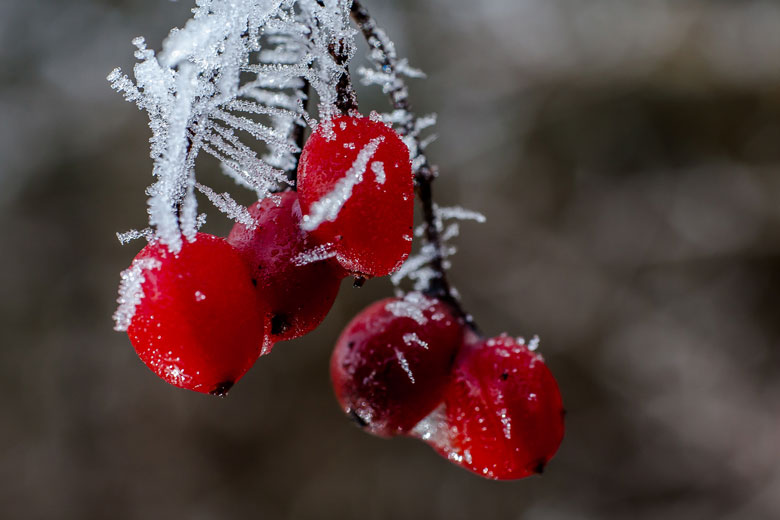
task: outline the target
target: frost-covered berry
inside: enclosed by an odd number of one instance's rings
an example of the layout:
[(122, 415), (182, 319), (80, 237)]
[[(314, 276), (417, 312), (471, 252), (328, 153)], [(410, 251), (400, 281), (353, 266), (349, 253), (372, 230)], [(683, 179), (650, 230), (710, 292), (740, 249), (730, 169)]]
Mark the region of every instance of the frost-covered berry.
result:
[(336, 396), (344, 411), (373, 434), (384, 436), (405, 434), (441, 402), (455, 356), (462, 339), (462, 321), (456, 317), (447, 304), (418, 293), (409, 293), (403, 298), (390, 298), (375, 303), (365, 309), (350, 322), (339, 338), (331, 358), (331, 375)]
[(121, 306), (116, 316), (118, 329), (126, 328), (129, 338), (141, 360), (160, 377), (172, 385), (200, 392), (223, 395), (242, 377), (258, 358), (264, 337), (263, 311), (259, 307), (248, 267), (239, 254), (224, 239), (199, 232), (193, 241), (184, 240), (180, 252), (174, 253), (158, 241), (150, 243), (136, 256), (130, 269), (124, 273), (120, 297)]
[(268, 325), (271, 343), (300, 337), (318, 326), (331, 308), (338, 291), (340, 282), (347, 274), (335, 260), (328, 258), (308, 234), (300, 228), (301, 212), (297, 192), (289, 191), (276, 195), (272, 195), (252, 205), (248, 210), (258, 225), (252, 230), (240, 223), (235, 224), (227, 240), (240, 252), (251, 268), (252, 278), (262, 305), (268, 309)]
[(410, 253), (412, 237), (414, 193), (409, 150), (397, 134), (383, 123), (364, 117), (342, 116), (319, 124), (303, 148), (298, 171), (298, 187), (305, 226), (322, 243), (332, 247), (340, 264), (351, 273), (366, 277), (383, 276), (397, 270)]
[(452, 381), (445, 394), (446, 421), (449, 432), (448, 444), (435, 446), (443, 455), (482, 476), (494, 479), (518, 479), (540, 472), (558, 449), (564, 433), (564, 411), (557, 383), (539, 354), (530, 351), (525, 344), (505, 335), (463, 347), (456, 361)]

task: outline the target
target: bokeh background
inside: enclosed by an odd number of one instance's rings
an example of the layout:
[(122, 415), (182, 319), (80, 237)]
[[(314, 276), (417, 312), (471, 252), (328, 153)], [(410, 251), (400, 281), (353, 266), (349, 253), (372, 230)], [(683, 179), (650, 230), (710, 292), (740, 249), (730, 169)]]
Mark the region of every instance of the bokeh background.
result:
[[(330, 350), (339, 331), (360, 308), (392, 291), (387, 280), (373, 280), (360, 290), (345, 286), (326, 322), (308, 337), (279, 347), (256, 365), (225, 400), (168, 388), (139, 362), (125, 335), (111, 331), (118, 277), (143, 243), (120, 246), (113, 233), (145, 226), (144, 189), (151, 181), (145, 116), (110, 90), (104, 76), (115, 66), (133, 67), (131, 38), (143, 34), (156, 49), (169, 29), (187, 20), (191, 3), (156, 0), (3, 0), (0, 4), (0, 484), (0, 517), (10, 519), (296, 518), (427, 519), (764, 519), (780, 516), (780, 2), (677, 0), (365, 0), (411, 62), (427, 71), (430, 79), (413, 84), (413, 101), (420, 112), (439, 112), (438, 139), (429, 152), (442, 171), (434, 189), (441, 204), (459, 204), (485, 213), (487, 224), (463, 224), (451, 277), (487, 334), (540, 335), (542, 352), (559, 381), (568, 411), (566, 439), (544, 476), (506, 484), (484, 481), (450, 464), (421, 443), (408, 439), (382, 440), (365, 435), (342, 416), (331, 394), (327, 368)], [(386, 108), (378, 92), (360, 90), (361, 108)], [(224, 233), (230, 225), (212, 208), (208, 231)]]

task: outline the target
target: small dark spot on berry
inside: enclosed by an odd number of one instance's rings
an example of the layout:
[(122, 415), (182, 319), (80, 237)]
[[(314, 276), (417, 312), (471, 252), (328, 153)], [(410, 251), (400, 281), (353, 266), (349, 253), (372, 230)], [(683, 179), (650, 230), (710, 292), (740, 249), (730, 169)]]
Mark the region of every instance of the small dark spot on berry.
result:
[(256, 279), (252, 278), (251, 281), (253, 285), (253, 286), (257, 287), (258, 282), (257, 281)]
[(335, 239), (339, 241), (343, 240), (343, 235), (337, 235), (336, 234)]
[(364, 284), (366, 282), (366, 278), (362, 276), (357, 276), (354, 278), (353, 287), (356, 288), (361, 288)]
[(276, 335), (282, 334), (289, 329), (290, 325), (288, 321), (286, 316), (282, 314), (275, 314), (271, 319), (271, 334)]
[(534, 468), (533, 471), (538, 474), (543, 474), (546, 464), (546, 460), (544, 459), (540, 459)]
[(364, 428), (368, 426), (368, 423), (353, 410), (351, 408), (348, 413), (349, 413), (350, 420), (351, 418), (360, 428)]
[(353, 349), (355, 345), (355, 342), (353, 341), (349, 341), (347, 347), (348, 345), (348, 349)]
[(210, 395), (221, 397), (225, 397), (228, 395), (228, 391), (229, 391), (235, 383), (232, 381), (226, 381), (217, 384), (214, 389), (209, 392)]
[(505, 381), (507, 380), (509, 376), (508, 371), (507, 373), (506, 371), (501, 374), (501, 379)]

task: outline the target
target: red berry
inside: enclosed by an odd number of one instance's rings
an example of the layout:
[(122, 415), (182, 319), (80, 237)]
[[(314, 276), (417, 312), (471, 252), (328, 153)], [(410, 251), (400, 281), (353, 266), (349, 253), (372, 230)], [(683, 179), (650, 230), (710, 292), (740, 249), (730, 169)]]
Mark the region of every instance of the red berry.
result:
[(412, 237), (414, 195), (409, 150), (397, 134), (385, 124), (363, 117), (342, 116), (320, 124), (308, 140), (302, 151), (298, 173), (298, 187), (305, 226), (322, 244), (331, 244), (341, 265), (350, 272), (364, 277), (383, 276), (397, 270), (409, 255)]
[(563, 406), (557, 383), (540, 356), (509, 336), (502, 335), (464, 348), (456, 360), (452, 382), (445, 394), (446, 420), (449, 427), (449, 442), (435, 446), (442, 453), (477, 474), (494, 479), (518, 479), (540, 472), (557, 451), (564, 433)]
[(143, 277), (140, 287), (141, 293), (122, 295), (125, 300), (140, 297), (131, 316), (122, 316), (122, 308), (117, 312), (118, 329), (129, 319), (127, 330), (131, 342), (142, 361), (160, 377), (172, 385), (200, 392), (222, 395), (251, 367), (258, 357), (263, 344), (264, 326), (248, 267), (237, 252), (224, 239), (199, 232), (193, 242), (184, 240), (180, 252), (174, 253), (159, 242), (150, 243), (137, 255), (125, 278), (135, 276), (136, 284)]
[(329, 259), (316, 260), (316, 245), (309, 235), (300, 228), (301, 212), (297, 192), (289, 191), (260, 200), (248, 209), (258, 223), (254, 231), (239, 223), (235, 224), (227, 240), (240, 252), (251, 268), (252, 278), (262, 305), (267, 307), (271, 341), (275, 342), (300, 337), (318, 326), (331, 308), (337, 294), (341, 280), (346, 274), (336, 261)]
[(360, 424), (376, 435), (389, 436), (406, 433), (435, 407), (441, 401), (453, 361), (462, 339), (462, 323), (446, 304), (418, 293), (411, 293), (402, 298), (390, 298), (374, 303), (359, 314), (350, 322), (338, 340), (331, 359), (331, 375), (336, 396), (343, 409)]

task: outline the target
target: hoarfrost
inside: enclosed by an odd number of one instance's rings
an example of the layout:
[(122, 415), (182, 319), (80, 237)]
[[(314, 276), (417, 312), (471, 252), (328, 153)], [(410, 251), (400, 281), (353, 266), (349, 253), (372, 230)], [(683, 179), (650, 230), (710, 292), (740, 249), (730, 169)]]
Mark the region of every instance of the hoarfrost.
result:
[(511, 439), (511, 418), (508, 414), (507, 409), (503, 408), (499, 411), (500, 421), (502, 425), (502, 430), (503, 434), (506, 439)]
[(257, 222), (252, 216), (247, 208), (239, 204), (232, 199), (228, 193), (224, 193), (218, 194), (208, 187), (198, 183), (196, 186), (200, 192), (204, 194), (214, 205), (229, 217), (239, 223), (251, 230), (257, 228)]
[[(402, 339), (407, 346), (411, 346), (416, 345), (420, 346), (425, 349), (428, 349), (428, 343), (420, 339), (416, 333), (412, 332), (403, 334)], [(436, 316), (433, 317), (435, 320)]]
[(464, 220), (473, 220), (480, 223), (484, 223), (486, 220), (485, 216), (480, 213), (457, 206), (449, 207), (437, 208), (438, 217), (443, 220), (451, 219)]
[[(448, 259), (457, 252), (457, 248), (448, 242), (459, 235), (460, 228), (457, 222), (451, 222), (445, 226), (445, 220), (469, 220), (479, 222), (485, 222), (485, 217), (480, 213), (457, 206), (449, 207), (439, 207), (434, 204), (434, 225), (440, 237), (440, 246), (424, 241), (416, 253), (411, 255), (396, 273), (391, 275), (391, 282), (398, 287), (405, 279), (412, 281), (414, 291), (424, 291), (439, 274), (431, 268), (431, 264), (435, 259), (440, 258), (444, 268), (448, 268), (450, 264)], [(425, 236), (425, 225), (420, 225), (415, 230), (416, 237)]]
[[(195, 160), (201, 150), (214, 156), (222, 163), (223, 172), (262, 198), (278, 185), (288, 182), (284, 172), (294, 168), (298, 147), (295, 142), (296, 127), (312, 123), (303, 109), (304, 87), (309, 84), (319, 97), (319, 119), (328, 119), (336, 113), (337, 83), (346, 69), (331, 54), (332, 45), (338, 44), (342, 55), (351, 58), (354, 53), (354, 31), (349, 24), (349, 0), (198, 0), (191, 19), (181, 28), (172, 29), (158, 54), (148, 48), (143, 37), (133, 39), (137, 61), (133, 69), (134, 80), (117, 68), (107, 76), (111, 86), (148, 113), (152, 135), (150, 140), (155, 182), (148, 190), (148, 217), (154, 236), (175, 252), (181, 248), (182, 238), (194, 237), (198, 224), (195, 191)], [(223, 200), (215, 203), (232, 218), (245, 220), (246, 213), (237, 208), (231, 197), (219, 196)], [(237, 131), (264, 143), (267, 151), (261, 158)]]
[(203, 213), (202, 213), (197, 216), (196, 221), (196, 229), (200, 230), (199, 229), (204, 226), (207, 220), (207, 214)]
[(143, 292), (142, 285), (145, 280), (144, 276), (144, 272), (152, 269), (158, 269), (161, 265), (158, 260), (151, 258), (134, 260), (130, 267), (122, 272), (120, 276), (119, 295), (117, 301), (119, 305), (113, 316), (116, 331), (126, 331), (130, 324), (135, 313), (136, 308), (143, 298)]
[(452, 446), (450, 435), (449, 426), (446, 417), (446, 409), (444, 403), (440, 405), (413, 427), (410, 433), (413, 436), (430, 443), (447, 454), (449, 458), (462, 456), (456, 453)]
[(441, 240), (444, 242), (448, 241), (458, 236), (460, 229), (458, 223), (450, 223), (444, 230), (441, 236)]
[(132, 229), (122, 233), (116, 233), (117, 238), (122, 245), (126, 244), (133, 240), (144, 238), (148, 240), (146, 241), (151, 241), (154, 235), (154, 231), (150, 228), (146, 228), (140, 231), (138, 230)]
[(415, 380), (407, 360), (401, 351), (396, 348), (394, 350), (399, 364), (406, 373), (412, 383), (415, 384)]
[(375, 181), (379, 184), (384, 184), (386, 180), (386, 174), (384, 168), (384, 163), (380, 161), (375, 161), (371, 163), (371, 169), (375, 176)]
[(406, 294), (403, 298), (390, 302), (385, 305), (385, 309), (396, 317), (404, 317), (411, 318), (420, 325), (425, 325), (428, 320), (423, 312), (430, 307), (431, 302), (423, 294), (416, 292), (411, 292)]
[(319, 261), (334, 257), (336, 253), (333, 243), (328, 243), (324, 244), (321, 244), (307, 251), (302, 252), (295, 256), (291, 261), (297, 266), (302, 266)]

